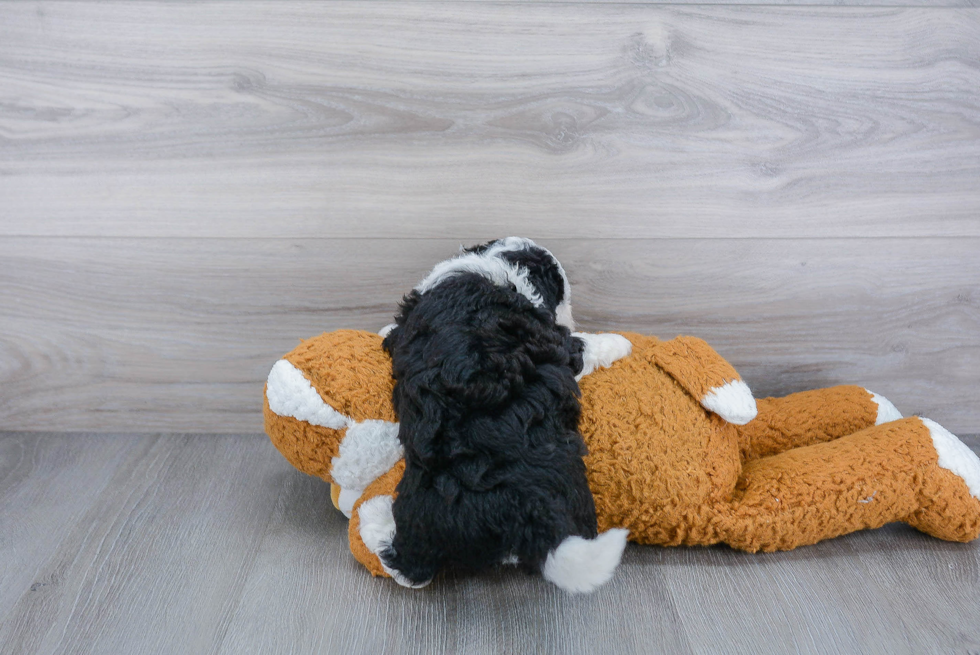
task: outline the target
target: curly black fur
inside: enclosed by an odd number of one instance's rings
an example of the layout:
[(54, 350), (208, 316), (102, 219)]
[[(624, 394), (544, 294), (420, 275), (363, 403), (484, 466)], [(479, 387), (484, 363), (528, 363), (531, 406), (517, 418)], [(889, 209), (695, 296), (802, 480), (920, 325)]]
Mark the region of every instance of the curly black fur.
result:
[(396, 534), (390, 547), (380, 555), (385, 563), (416, 584), (430, 580), (439, 569), (450, 566), (473, 570), (486, 568), (514, 555), (528, 571), (540, 571), (549, 553), (571, 534), (593, 539), (597, 533), (595, 510), (582, 458), (587, 452), (577, 427), (580, 413), (579, 392), (574, 376), (582, 370), (582, 343), (555, 321), (555, 307), (562, 299), (562, 276), (547, 251), (533, 249), (499, 255), (525, 267), (545, 305), (536, 307), (512, 286), (498, 286), (480, 274), (466, 273), (451, 276), (424, 294), (414, 291), (404, 298), (395, 326), (383, 343), (392, 358), (395, 383), (393, 401), (400, 420), (399, 438), (405, 449), (406, 469), (393, 506)]

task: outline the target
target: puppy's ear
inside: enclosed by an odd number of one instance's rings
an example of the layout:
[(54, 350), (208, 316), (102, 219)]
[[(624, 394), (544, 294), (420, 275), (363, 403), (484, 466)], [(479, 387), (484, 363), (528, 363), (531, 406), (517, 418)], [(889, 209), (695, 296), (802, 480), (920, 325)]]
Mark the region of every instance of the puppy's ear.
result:
[(558, 306), (566, 300), (567, 291), (564, 273), (552, 255), (546, 250), (537, 246), (528, 248), (500, 253), (501, 258), (527, 271), (528, 279), (543, 301), (545, 306), (554, 314), (557, 310)]
[(570, 333), (566, 340), (566, 344), (570, 355), (570, 365), (577, 380), (584, 369), (584, 355), (586, 347), (585, 341), (577, 336), (575, 336)]
[(385, 327), (379, 334), (384, 337), (382, 343), (382, 349), (391, 356), (396, 347), (396, 344), (400, 336), (400, 332), (397, 324), (392, 324)]
[(405, 449), (406, 457), (414, 462), (430, 460), (438, 455), (437, 446), (438, 436), (444, 420), (443, 415), (442, 403), (431, 393), (421, 391), (417, 388), (405, 388), (414, 386), (412, 380), (405, 380), (395, 387), (393, 398), (395, 406), (401, 419), (400, 425), (399, 438)]
[(382, 348), (390, 355), (400, 342), (403, 337), (404, 326), (408, 318), (420, 301), (422, 296), (417, 290), (414, 290), (404, 296), (399, 306), (399, 310), (395, 317), (395, 323), (385, 327), (379, 334), (385, 338), (382, 344)]
[(498, 243), (501, 239), (495, 239), (488, 242), (474, 246), (468, 247), (460, 246), (460, 254), (471, 254), (469, 253), (481, 254), (485, 253), (489, 248)]

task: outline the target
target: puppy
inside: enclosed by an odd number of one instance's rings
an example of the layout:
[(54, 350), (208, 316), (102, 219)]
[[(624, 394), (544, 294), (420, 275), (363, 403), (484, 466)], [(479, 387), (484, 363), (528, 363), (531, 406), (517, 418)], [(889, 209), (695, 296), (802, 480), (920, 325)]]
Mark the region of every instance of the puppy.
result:
[(425, 585), (444, 566), (478, 571), (502, 562), (515, 563), (574, 593), (590, 591), (610, 578), (625, 548), (626, 530), (611, 530), (598, 537), (594, 505), (583, 460), (587, 450), (577, 428), (580, 412), (576, 377), (629, 353), (629, 342), (615, 335), (573, 335), (569, 283), (562, 267), (550, 252), (526, 239), (511, 237), (464, 250), (455, 258), (442, 262), (406, 297), (382, 345), (392, 358), (394, 407), (400, 419), (399, 438), (404, 448), (406, 468), (393, 505), (394, 535), (379, 554), (384, 565), (398, 582), (412, 587)]

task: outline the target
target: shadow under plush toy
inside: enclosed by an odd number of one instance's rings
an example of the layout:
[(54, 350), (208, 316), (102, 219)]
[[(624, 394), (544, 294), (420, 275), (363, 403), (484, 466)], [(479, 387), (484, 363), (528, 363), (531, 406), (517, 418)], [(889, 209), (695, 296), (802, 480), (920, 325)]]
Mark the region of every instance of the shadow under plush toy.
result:
[[(668, 341), (625, 332), (633, 347), (630, 355), (580, 380), (582, 411), (580, 430), (589, 449), (586, 463), (600, 531), (626, 527), (631, 542), (661, 545), (705, 545), (724, 543), (747, 552), (784, 550), (899, 520), (939, 539), (966, 542), (980, 536), (980, 458), (938, 423), (919, 417), (903, 418), (889, 401), (858, 386), (839, 386), (755, 401), (733, 367), (700, 339), (685, 336)], [(331, 483), (334, 504), (350, 518), (349, 537), (351, 552), (373, 575), (387, 575), (377, 555), (393, 537), (392, 500), (404, 468), (392, 398), (391, 362), (381, 347), (380, 335), (343, 329), (305, 341), (273, 366), (265, 389), (265, 430), (284, 457), (300, 470)]]

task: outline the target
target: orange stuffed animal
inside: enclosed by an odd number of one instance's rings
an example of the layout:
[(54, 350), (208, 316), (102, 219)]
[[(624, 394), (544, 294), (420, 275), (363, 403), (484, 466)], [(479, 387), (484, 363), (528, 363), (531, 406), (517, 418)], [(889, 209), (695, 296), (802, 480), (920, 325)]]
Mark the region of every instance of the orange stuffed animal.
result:
[[(755, 401), (733, 367), (701, 340), (682, 336), (669, 341), (628, 333), (632, 354), (581, 379), (581, 431), (589, 450), (586, 462), (600, 530), (627, 528), (631, 542), (662, 545), (705, 545), (722, 543), (751, 552), (784, 550), (899, 520), (940, 539), (966, 542), (980, 536), (980, 459), (952, 434), (928, 418), (903, 418), (889, 401), (858, 386), (839, 386)], [(334, 504), (350, 517), (349, 536), (352, 553), (373, 575), (387, 575), (377, 555), (395, 531), (390, 506), (404, 467), (391, 400), (390, 362), (376, 334), (341, 329), (306, 341), (274, 365), (265, 389), (265, 429), (279, 451), (299, 470), (331, 482)]]

